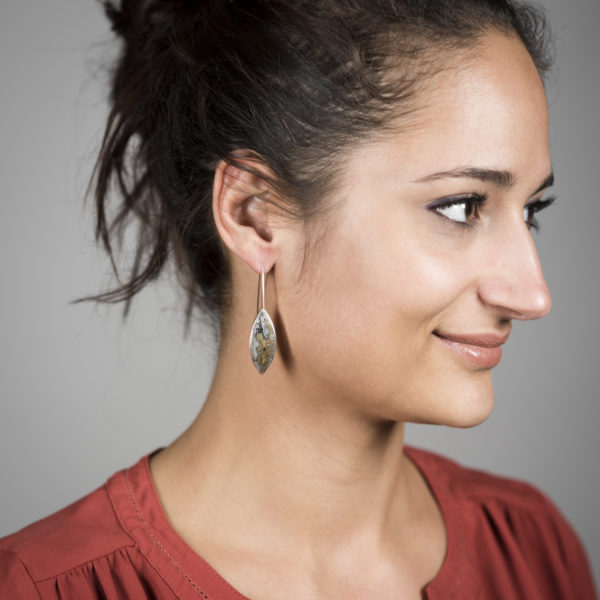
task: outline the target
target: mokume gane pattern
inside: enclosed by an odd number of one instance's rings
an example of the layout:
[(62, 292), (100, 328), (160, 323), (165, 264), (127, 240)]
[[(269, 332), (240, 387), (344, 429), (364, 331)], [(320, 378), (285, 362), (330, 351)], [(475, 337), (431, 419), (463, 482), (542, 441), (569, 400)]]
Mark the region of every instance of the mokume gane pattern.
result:
[(266, 310), (262, 308), (257, 315), (251, 330), (250, 341), (250, 353), (253, 363), (259, 372), (263, 374), (272, 362), (276, 351), (276, 340), (275, 329), (271, 319)]

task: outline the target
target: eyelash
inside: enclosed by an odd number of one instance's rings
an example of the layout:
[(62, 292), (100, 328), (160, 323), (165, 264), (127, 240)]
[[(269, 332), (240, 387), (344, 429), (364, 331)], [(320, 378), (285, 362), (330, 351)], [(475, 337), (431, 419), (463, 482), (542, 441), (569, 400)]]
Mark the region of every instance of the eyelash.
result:
[[(444, 200), (436, 204), (430, 206), (429, 208), (435, 211), (441, 217), (465, 229), (472, 229), (477, 226), (468, 222), (457, 221), (440, 213), (437, 209), (464, 204), (472, 204), (474, 214), (479, 215), (481, 209), (488, 199), (488, 194), (468, 194), (470, 195), (459, 196)], [(530, 230), (540, 231), (540, 226), (534, 215), (549, 206), (556, 200), (556, 196), (551, 196), (544, 199), (534, 201), (524, 206), (528, 211), (528, 219), (526, 222)], [(473, 211), (468, 211), (469, 215)]]

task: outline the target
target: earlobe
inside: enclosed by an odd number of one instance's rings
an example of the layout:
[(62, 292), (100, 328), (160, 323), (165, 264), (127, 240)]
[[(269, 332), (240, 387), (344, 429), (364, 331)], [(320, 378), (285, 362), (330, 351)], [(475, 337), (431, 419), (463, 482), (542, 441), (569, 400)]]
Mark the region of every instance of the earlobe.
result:
[[(270, 222), (270, 207), (269, 198), (270, 190), (266, 182), (255, 172), (250, 172), (222, 160), (216, 169), (213, 185), (213, 214), (218, 232), (225, 245), (256, 272), (260, 273), (262, 265), (267, 273), (275, 262), (275, 250), (273, 246), (273, 234)], [(247, 165), (254, 171), (259, 171), (255, 160)]]

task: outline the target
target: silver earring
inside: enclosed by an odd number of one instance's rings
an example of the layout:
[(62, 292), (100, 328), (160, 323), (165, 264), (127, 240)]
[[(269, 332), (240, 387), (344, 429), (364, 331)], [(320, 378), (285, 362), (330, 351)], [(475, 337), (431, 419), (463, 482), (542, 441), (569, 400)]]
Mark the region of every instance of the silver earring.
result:
[[(277, 347), (275, 329), (272, 320), (265, 307), (265, 295), (264, 268), (261, 264), (261, 273), (259, 277), (259, 288), (257, 294), (257, 315), (253, 323), (251, 330), (249, 344), (251, 358), (254, 365), (261, 375), (264, 373), (273, 361)], [(259, 294), (262, 289), (262, 308), (258, 311), (259, 303)]]

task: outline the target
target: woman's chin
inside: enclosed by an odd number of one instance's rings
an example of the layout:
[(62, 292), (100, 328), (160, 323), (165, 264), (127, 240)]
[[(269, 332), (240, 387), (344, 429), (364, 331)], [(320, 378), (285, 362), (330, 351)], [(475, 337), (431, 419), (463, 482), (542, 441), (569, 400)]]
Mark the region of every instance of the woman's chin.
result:
[(464, 428), (468, 428), (473, 427), (482, 423), (490, 416), (493, 409), (494, 401), (494, 394), (493, 387), (491, 383), (491, 377), (487, 377), (489, 383), (481, 381), (479, 385), (465, 387), (462, 392), (458, 392), (448, 405), (448, 409), (444, 411), (443, 420), (443, 424), (453, 427)]
[(435, 393), (435, 397), (428, 405), (428, 410), (418, 415), (412, 415), (406, 421), (416, 423), (442, 425), (459, 428), (469, 428), (483, 423), (491, 415), (494, 404), (494, 392), (490, 377), (483, 377), (474, 383), (470, 380), (457, 387), (442, 387), (443, 391)]

